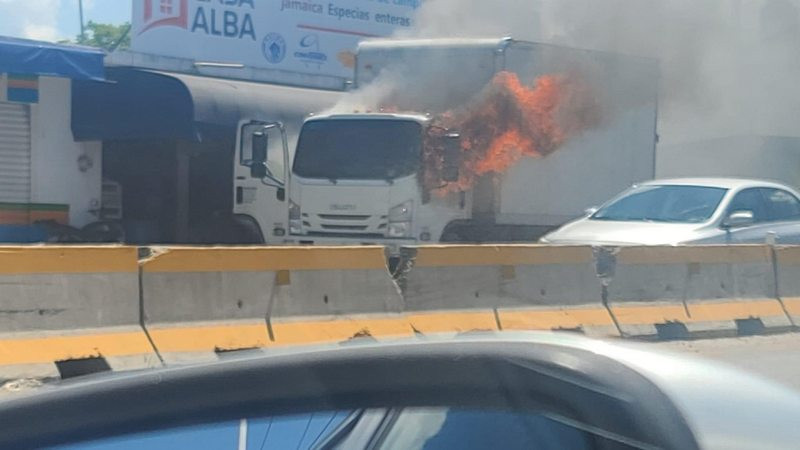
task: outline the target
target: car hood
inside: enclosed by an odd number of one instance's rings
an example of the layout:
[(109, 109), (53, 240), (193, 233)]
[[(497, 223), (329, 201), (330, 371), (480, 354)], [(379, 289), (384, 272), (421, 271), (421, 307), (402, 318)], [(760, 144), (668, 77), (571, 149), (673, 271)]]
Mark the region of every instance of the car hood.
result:
[(687, 224), (644, 222), (591, 220), (584, 218), (565, 225), (544, 237), (545, 242), (556, 244), (616, 245), (675, 245), (683, 243), (702, 241), (712, 237), (717, 233), (705, 224)]

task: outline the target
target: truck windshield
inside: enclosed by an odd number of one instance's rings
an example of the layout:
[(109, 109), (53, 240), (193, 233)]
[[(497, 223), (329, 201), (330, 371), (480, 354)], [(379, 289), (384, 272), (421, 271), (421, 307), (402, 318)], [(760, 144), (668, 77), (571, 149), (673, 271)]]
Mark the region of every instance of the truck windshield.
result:
[(422, 139), (422, 129), (419, 123), (407, 120), (345, 119), (310, 121), (303, 126), (299, 139), (293, 167), (293, 172), (298, 176), (306, 178), (343, 179), (380, 179), (391, 180), (414, 173), (420, 163)]
[(706, 221), (713, 215), (727, 190), (723, 188), (685, 185), (648, 185), (634, 188), (624, 195), (596, 212), (590, 219), (595, 220), (618, 221), (641, 221), (687, 223), (701, 223)]

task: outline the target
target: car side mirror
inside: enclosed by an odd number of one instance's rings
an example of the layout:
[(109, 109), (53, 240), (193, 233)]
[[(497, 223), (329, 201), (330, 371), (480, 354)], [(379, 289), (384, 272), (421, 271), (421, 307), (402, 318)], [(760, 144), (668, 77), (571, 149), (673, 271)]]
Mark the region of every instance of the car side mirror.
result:
[(597, 212), (599, 208), (595, 206), (591, 206), (593, 207), (586, 208), (584, 211), (585, 216), (591, 216)]
[(458, 181), (460, 175), (459, 170), (461, 162), (461, 148), (460, 135), (456, 133), (451, 133), (444, 136), (443, 149), (443, 157), (442, 180), (446, 182), (454, 182)]
[(747, 210), (737, 210), (730, 213), (725, 219), (722, 223), (722, 228), (729, 229), (743, 227), (753, 224), (755, 222), (754, 217), (753, 211)]

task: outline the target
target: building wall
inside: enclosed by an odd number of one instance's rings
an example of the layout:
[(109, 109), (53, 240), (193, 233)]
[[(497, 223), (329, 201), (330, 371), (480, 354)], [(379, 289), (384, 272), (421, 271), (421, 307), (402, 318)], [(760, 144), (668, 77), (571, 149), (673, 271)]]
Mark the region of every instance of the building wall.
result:
[(43, 77), (40, 80), (40, 103), (32, 108), (32, 140), (33, 144), (32, 165), (32, 192), (33, 202), (42, 203), (65, 203), (70, 205), (70, 225), (81, 226), (98, 219), (91, 211), (99, 209), (101, 196), (102, 174), (102, 142), (74, 142), (71, 131), (71, 80), (61, 78)]
[[(31, 203), (64, 204), (69, 205), (69, 224), (79, 227), (98, 219), (91, 211), (100, 207), (102, 177), (102, 147), (100, 142), (74, 142), (71, 130), (71, 79), (48, 77), (39, 77), (39, 103), (31, 105)], [(7, 88), (6, 77), (0, 78), (0, 101), (4, 101)]]

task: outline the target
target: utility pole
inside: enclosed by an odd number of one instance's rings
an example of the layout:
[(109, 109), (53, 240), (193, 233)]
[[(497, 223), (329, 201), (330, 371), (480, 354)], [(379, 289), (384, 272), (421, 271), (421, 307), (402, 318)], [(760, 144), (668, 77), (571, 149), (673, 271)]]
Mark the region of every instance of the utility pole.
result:
[(82, 0), (78, 0), (79, 6), (79, 11), (80, 29), (81, 43), (84, 43), (86, 38), (85, 33), (84, 21), (83, 12), (83, 4)]

